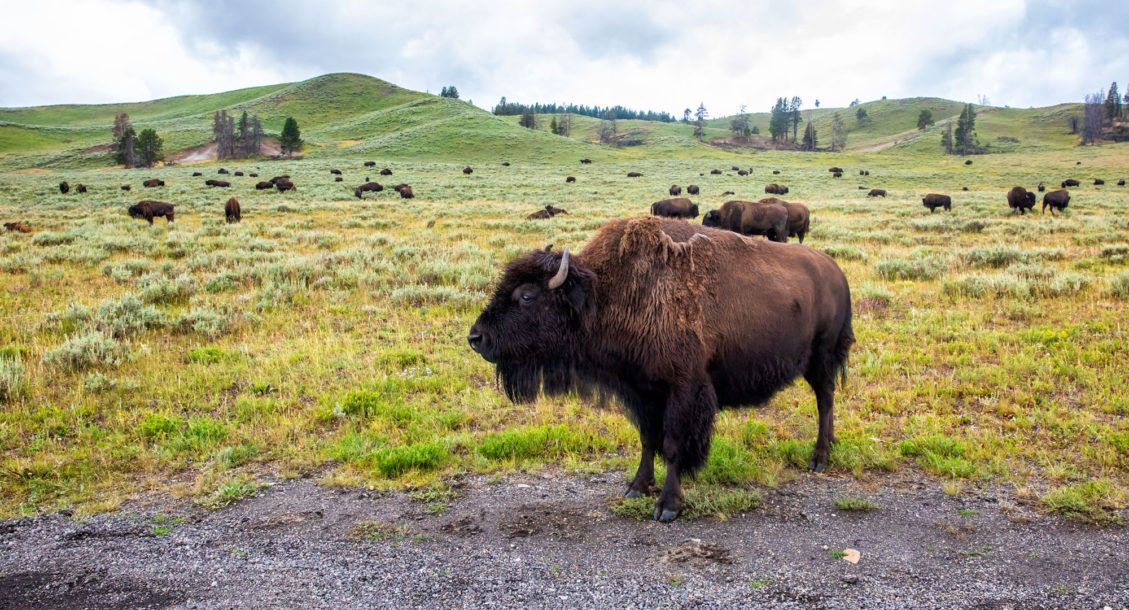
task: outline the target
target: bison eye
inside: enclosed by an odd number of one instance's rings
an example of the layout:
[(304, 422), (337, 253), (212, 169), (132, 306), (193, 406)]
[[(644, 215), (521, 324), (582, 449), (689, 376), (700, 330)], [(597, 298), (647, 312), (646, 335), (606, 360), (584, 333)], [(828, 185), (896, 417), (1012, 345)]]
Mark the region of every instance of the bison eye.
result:
[(530, 304), (535, 300), (539, 293), (539, 290), (534, 286), (530, 284), (526, 284), (521, 286), (513, 291), (512, 298), (524, 305)]

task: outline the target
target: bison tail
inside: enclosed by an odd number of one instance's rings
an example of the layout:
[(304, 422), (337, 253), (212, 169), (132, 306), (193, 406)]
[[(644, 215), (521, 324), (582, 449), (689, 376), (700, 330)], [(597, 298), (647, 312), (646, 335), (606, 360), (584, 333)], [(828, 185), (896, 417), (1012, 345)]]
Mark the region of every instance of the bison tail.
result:
[(838, 363), (838, 373), (840, 388), (845, 388), (847, 380), (849, 357), (850, 350), (855, 341), (850, 315), (850, 309), (848, 309), (848, 317), (841, 331), (835, 347), (835, 356)]

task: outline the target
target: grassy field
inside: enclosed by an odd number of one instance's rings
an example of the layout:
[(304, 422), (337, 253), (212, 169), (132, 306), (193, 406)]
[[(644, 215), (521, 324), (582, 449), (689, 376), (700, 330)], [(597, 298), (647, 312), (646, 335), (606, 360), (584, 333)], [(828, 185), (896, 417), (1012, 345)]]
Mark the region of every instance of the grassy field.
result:
[[(852, 283), (857, 341), (839, 407), (831, 475), (870, 478), (887, 471), (922, 471), (951, 493), (1005, 482), (1050, 510), (1100, 522), (1129, 499), (1129, 327), (1129, 189), (1113, 185), (1129, 173), (1127, 145), (1078, 148), (1061, 127), (1072, 106), (1029, 110), (983, 109), (979, 122), (981, 139), (1000, 153), (964, 159), (940, 155), (936, 130), (904, 137), (917, 113), (905, 100), (872, 103), (872, 124), (855, 134), (859, 144), (900, 142), (875, 153), (724, 152), (693, 140), (685, 125), (622, 121), (641, 144), (619, 149), (594, 146), (597, 121), (576, 116), (572, 140), (520, 128), (515, 117), (493, 117), (467, 104), (408, 91), (358, 75), (331, 75), (302, 83), (112, 107), (0, 110), (0, 220), (28, 222), (34, 234), (0, 233), (0, 517), (69, 508), (85, 513), (111, 509), (138, 492), (166, 490), (214, 507), (239, 499), (273, 476), (316, 475), (329, 484), (416, 487), (442, 496), (443, 480), (462, 472), (492, 473), (554, 465), (572, 471), (632, 470), (637, 460), (637, 436), (622, 414), (563, 399), (514, 407), (496, 389), (491, 367), (466, 348), (465, 335), (505, 261), (548, 242), (578, 250), (606, 220), (645, 213), (672, 183), (701, 185), (703, 210), (732, 198), (760, 198), (766, 181), (784, 182), (813, 212), (807, 245), (834, 255)], [(192, 171), (214, 176), (217, 164), (126, 171), (106, 167), (104, 154), (84, 150), (104, 139), (113, 113), (125, 109), (140, 126), (165, 125), (166, 140), (187, 146), (205, 142), (215, 105), (254, 108), (272, 125), (297, 114), (309, 143), (305, 160), (224, 162), (229, 170), (293, 175), (298, 193), (255, 192), (253, 177), (233, 178), (232, 189), (207, 189)], [(760, 410), (727, 412), (720, 418), (709, 466), (687, 492), (699, 515), (752, 504), (757, 486), (773, 486), (803, 473), (815, 434), (815, 398), (801, 382)], [(1082, 179), (1065, 216), (1011, 216), (1003, 194), (1013, 185), (1056, 184), (1067, 176)], [(389, 191), (359, 203), (351, 191), (367, 174), (365, 158), (395, 170), (383, 183), (412, 183), (418, 198), (405, 202)], [(177, 203), (177, 222), (149, 225), (126, 216), (125, 207), (143, 197)], [(929, 214), (919, 201), (928, 191), (952, 194), (954, 212)], [(233, 194), (243, 203), (243, 224), (223, 224), (222, 203)], [(550, 203), (571, 211), (548, 221), (525, 221), (524, 216)], [(89, 186), (89, 194), (59, 194), (62, 179)], [(859, 187), (888, 189), (886, 199), (868, 199)], [(140, 188), (148, 176), (166, 179), (164, 189)], [(728, 171), (731, 164), (753, 169), (747, 178)], [(837, 181), (825, 170), (834, 164), (847, 170)], [(346, 182), (335, 184), (329, 168), (343, 169)]]

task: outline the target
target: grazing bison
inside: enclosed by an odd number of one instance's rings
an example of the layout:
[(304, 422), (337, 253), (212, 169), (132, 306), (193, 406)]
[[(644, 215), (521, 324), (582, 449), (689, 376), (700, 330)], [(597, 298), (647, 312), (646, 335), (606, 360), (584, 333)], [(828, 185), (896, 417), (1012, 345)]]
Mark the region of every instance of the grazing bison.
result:
[(168, 223), (174, 222), (175, 206), (171, 203), (149, 200), (143, 200), (137, 204), (129, 207), (128, 212), (129, 216), (135, 218), (144, 218), (151, 226), (155, 217), (165, 217)]
[(833, 178), (841, 178), (843, 174), (842, 172), (836, 172), (832, 174)]
[(226, 181), (211, 179), (205, 181), (206, 186), (219, 187), (224, 187), (222, 188), (230, 187), (230, 182)]
[(530, 214), (525, 218), (528, 220), (547, 219), (560, 214), (568, 214), (567, 210), (550, 205), (546, 205), (545, 208), (536, 212)]
[(741, 169), (737, 166), (731, 166), (731, 170), (734, 171), (738, 171)]
[(338, 176), (342, 174), (341, 170), (337, 169), (331, 169), (329, 170), (332, 175), (338, 175)]
[(951, 197), (947, 195), (937, 194), (927, 194), (923, 199), (923, 206), (928, 208), (932, 214), (936, 208), (941, 207), (947, 211), (951, 211)]
[(271, 184), (276, 184), (281, 181), (290, 181), (290, 175), (282, 175), (280, 176), (276, 176), (270, 179)]
[(1036, 205), (1036, 197), (1035, 193), (1031, 192), (1020, 186), (1016, 186), (1009, 190), (1007, 194), (1007, 201), (1013, 213), (1018, 212), (1024, 215)]
[(506, 161), (507, 162), (502, 162), (501, 166), (502, 165), (504, 167), (508, 167), (511, 165), (510, 162)]
[(376, 163), (373, 161), (365, 161), (363, 165), (365, 166), (363, 167), (375, 167)]
[(632, 178), (641, 177), (643, 174), (639, 172), (628, 172), (626, 177)]
[(654, 458), (657, 453), (666, 463), (666, 477), (653, 517), (663, 523), (676, 519), (682, 508), (681, 477), (693, 475), (707, 461), (715, 417), (721, 408), (762, 405), (801, 375), (815, 392), (818, 414), (818, 433), (809, 467), (816, 471), (826, 470), (835, 436), (833, 408), (836, 379), (844, 375), (854, 336), (851, 323), (851, 296), (846, 276), (830, 257), (812, 249), (750, 240), (734, 234), (660, 218), (614, 220), (599, 230), (580, 255), (537, 250), (507, 264), (492, 298), (468, 332), (469, 347), (494, 366), (505, 394), (516, 403), (531, 402), (543, 391), (546, 395), (578, 394), (619, 397), (640, 431), (641, 462), (625, 493), (633, 498), (648, 494), (654, 482)]
[(710, 172), (711, 175), (721, 175), (722, 173), (723, 172), (719, 169), (712, 169)]
[(1093, 183), (1096, 186), (1105, 184), (1105, 181), (1102, 179), (1095, 179)]
[(229, 171), (227, 169), (223, 168), (219, 168), (217, 173), (219, 174), (223, 174), (224, 175), (229, 174)]
[(236, 171), (232, 174), (237, 177), (242, 177), (244, 176), (244, 172), (242, 171)]
[(876, 188), (870, 190), (867, 195), (869, 197), (886, 197), (888, 192), (884, 189), (880, 189)]
[(771, 183), (765, 186), (764, 191), (767, 194), (773, 194), (780, 195), (787, 194), (789, 191), (788, 187), (786, 186), (775, 183)]
[(661, 200), (652, 204), (651, 209), (651, 214), (655, 216), (660, 216), (674, 218), (696, 218), (699, 214), (699, 209), (697, 205), (692, 203), (690, 199), (681, 197)]
[(686, 190), (688, 194), (694, 195), (698, 195), (700, 191), (699, 185), (689, 185)]
[(381, 192), (384, 188), (381, 184), (374, 182), (367, 182), (355, 188), (354, 193), (358, 199), (363, 198), (363, 194), (367, 192)]
[(679, 185), (675, 184), (670, 187), (669, 192), (670, 196), (676, 196), (682, 194), (682, 189)]
[(469, 166), (467, 166), (463, 168), (462, 172), (466, 175), (470, 175), (473, 171), (473, 169)]
[(1118, 183), (1117, 181), (1117, 186), (1125, 186), (1126, 182), (1125, 179), (1119, 179)]
[(248, 174), (248, 177), (258, 177), (258, 174), (253, 172)]
[(76, 193), (82, 194), (87, 193), (87, 188), (84, 184), (78, 183), (80, 184), (77, 184), (75, 189)]
[(393, 171), (388, 168), (384, 168), (380, 170), (379, 174), (383, 176), (389, 176), (393, 175)]
[(567, 176), (566, 179), (566, 183), (575, 183), (577, 179), (573, 176)]
[(414, 193), (411, 186), (407, 184), (401, 184), (394, 187), (394, 190), (399, 193), (402, 199), (410, 199), (414, 198)]
[(724, 203), (719, 210), (711, 210), (703, 218), (703, 226), (723, 229), (746, 235), (763, 235), (772, 241), (786, 243), (788, 235), (788, 212), (784, 206), (775, 204), (762, 204), (748, 201), (733, 200)]
[(123, 191), (131, 191), (131, 185), (125, 184), (127, 185), (121, 185), (120, 189)]
[(335, 176), (334, 181), (337, 182), (341, 182), (343, 181), (343, 177), (341, 176)]
[(280, 192), (293, 191), (297, 191), (296, 186), (290, 179), (286, 179), (276, 181), (274, 185), (276, 189)]
[(1038, 186), (1037, 187), (1038, 192), (1044, 192), (1046, 188), (1044, 183), (1040, 182)]
[(829, 173), (843, 173), (844, 170), (840, 167), (836, 166), (828, 169)]
[(582, 159), (580, 161), (581, 164), (591, 164), (593, 160), (586, 158)]
[(191, 174), (192, 177), (202, 177), (202, 172), (196, 171)]
[(269, 181), (261, 181), (255, 184), (256, 190), (265, 190), (270, 189), (274, 187), (274, 183)]
[(161, 187), (165, 186), (165, 181), (158, 179), (148, 179), (143, 182), (143, 186), (148, 188), (157, 187)]
[(749, 172), (746, 170), (742, 169), (737, 172), (739, 176), (745, 176), (749, 175)]
[(60, 182), (58, 187), (62, 195), (63, 194), (67, 194), (70, 190), (70, 185), (65, 181)]
[(757, 204), (774, 205), (781, 205), (787, 210), (788, 218), (787, 233), (789, 237), (797, 237), (799, 242), (803, 244), (804, 238), (810, 227), (810, 211), (804, 204), (788, 202), (773, 197), (759, 200)]
[(965, 160), (964, 163), (965, 166), (969, 166), (973, 164), (972, 160)]
[(779, 170), (773, 170), (773, 175), (778, 175), (782, 172)]
[(237, 223), (241, 221), (241, 208), (240, 204), (236, 198), (232, 197), (226, 202), (224, 210), (225, 212), (225, 219), (227, 223)]
[(868, 176), (870, 175), (868, 170), (860, 170), (859, 173), (860, 176)]
[(962, 191), (969, 191), (969, 187), (967, 186), (963, 186), (962, 189)]
[(1046, 213), (1047, 208), (1050, 206), (1052, 217), (1056, 209), (1060, 212), (1064, 211), (1068, 205), (1070, 200), (1070, 193), (1066, 190), (1059, 190), (1057, 191), (1049, 192), (1044, 195), (1042, 205), (1042, 213)]
[(8, 222), (3, 225), (6, 231), (13, 232), (27, 233), (31, 233), (32, 231), (31, 227), (25, 223), (21, 222)]
[(1060, 188), (1075, 187), (1080, 186), (1080, 182), (1075, 179), (1067, 179), (1061, 182)]
[(733, 194), (736, 194), (732, 191), (726, 191), (722, 193), (723, 198), (725, 196), (735, 195)]

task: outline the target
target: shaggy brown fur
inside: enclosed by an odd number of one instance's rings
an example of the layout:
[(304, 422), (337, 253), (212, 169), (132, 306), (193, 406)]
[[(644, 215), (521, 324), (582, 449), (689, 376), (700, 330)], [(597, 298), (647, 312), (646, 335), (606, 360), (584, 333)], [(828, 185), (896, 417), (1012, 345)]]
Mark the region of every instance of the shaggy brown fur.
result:
[(583, 396), (618, 396), (639, 429), (642, 451), (639, 468), (627, 491), (629, 498), (647, 494), (654, 482), (653, 456), (660, 454), (667, 465), (667, 477), (655, 509), (654, 518), (667, 522), (677, 517), (682, 506), (681, 475), (693, 475), (707, 460), (715, 416), (720, 408), (763, 404), (801, 375), (816, 393), (819, 429), (810, 467), (819, 471), (827, 467), (833, 435), (833, 407), (836, 376), (843, 374), (852, 342), (850, 289), (844, 274), (830, 257), (803, 246), (783, 246), (670, 219), (652, 217), (612, 221), (599, 230), (561, 278), (562, 254), (538, 250), (508, 264), (492, 298), (471, 329), (467, 339), (475, 351), (494, 365), (506, 394), (517, 403), (533, 400), (542, 389), (551, 396), (578, 390)]
[(788, 235), (788, 211), (784, 206), (776, 204), (762, 204), (748, 201), (735, 200), (724, 203), (719, 210), (712, 210), (703, 217), (703, 226), (714, 227), (745, 235), (763, 235), (772, 241), (786, 243)]
[(1064, 211), (1068, 205), (1070, 200), (1070, 193), (1066, 190), (1059, 190), (1057, 191), (1049, 192), (1044, 195), (1042, 206), (1042, 213), (1046, 213), (1047, 208), (1050, 206), (1052, 217), (1056, 209), (1060, 212)]
[(699, 214), (699, 207), (687, 198), (673, 198), (658, 201), (653, 203), (651, 207), (651, 214), (655, 216), (661, 216), (675, 218), (696, 218)]
[(275, 188), (280, 192), (291, 191), (296, 191), (296, 185), (291, 181), (287, 178), (278, 180), (274, 183)]
[(143, 182), (143, 186), (148, 188), (157, 187), (161, 187), (165, 186), (165, 181), (158, 179), (148, 179)]
[(870, 190), (867, 195), (869, 197), (886, 197), (888, 192), (884, 189), (879, 189), (875, 188)]
[(367, 182), (357, 187), (354, 191), (355, 197), (359, 199), (363, 198), (363, 194), (367, 192), (380, 192), (384, 190), (384, 188), (381, 184), (374, 182)]
[(10, 232), (31, 233), (32, 231), (31, 227), (25, 223), (19, 222), (9, 222), (4, 224), (4, 229)]
[(237, 223), (241, 221), (241, 207), (239, 202), (236, 198), (232, 197), (225, 203), (225, 219), (227, 223)]
[(1033, 208), (1036, 203), (1036, 197), (1035, 193), (1031, 192), (1020, 186), (1016, 186), (1009, 190), (1007, 194), (1007, 201), (1013, 213), (1018, 211), (1022, 215)]
[(951, 197), (947, 195), (937, 194), (927, 194), (923, 199), (923, 206), (928, 208), (932, 214), (936, 208), (941, 207), (947, 211), (951, 211)]
[(169, 203), (151, 200), (143, 200), (137, 204), (128, 208), (129, 215), (134, 218), (143, 218), (152, 226), (154, 218), (164, 216), (168, 223), (173, 223), (175, 214), (175, 206)]
[(568, 214), (567, 210), (550, 205), (545, 205), (545, 208), (536, 212), (530, 214), (525, 218), (528, 220), (547, 219), (560, 214)]
[(256, 190), (265, 190), (270, 189), (274, 187), (274, 183), (269, 181), (259, 181), (255, 186)]
[(775, 183), (771, 183), (765, 186), (764, 191), (767, 194), (773, 194), (780, 195), (787, 194), (789, 191), (788, 187), (786, 186)]
[(788, 237), (797, 237), (799, 242), (803, 243), (805, 235), (809, 231), (810, 223), (810, 212), (806, 205), (796, 202), (787, 202), (774, 197), (759, 200), (758, 203), (763, 204), (775, 204), (783, 206), (787, 210), (788, 218)]
[(402, 199), (410, 199), (414, 198), (414, 193), (411, 186), (407, 184), (398, 184), (392, 189), (399, 193)]

